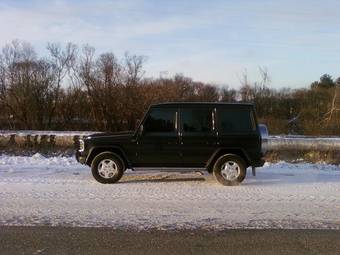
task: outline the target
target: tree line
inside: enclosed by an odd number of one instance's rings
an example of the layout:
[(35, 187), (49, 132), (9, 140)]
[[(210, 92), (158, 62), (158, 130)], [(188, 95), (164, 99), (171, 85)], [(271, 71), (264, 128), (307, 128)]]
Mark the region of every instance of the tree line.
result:
[(144, 71), (145, 57), (126, 53), (121, 59), (111, 52), (96, 55), (94, 48), (88, 45), (80, 47), (72, 43), (62, 46), (53, 42), (47, 45), (47, 55), (41, 58), (29, 43), (20, 41), (15, 41), (3, 47), (0, 56), (0, 129), (62, 130), (86, 130), (109, 131), (133, 130), (151, 103), (182, 101), (229, 102), (250, 102), (255, 104), (260, 122), (265, 123), (273, 134), (340, 135), (340, 78), (334, 79), (328, 74), (322, 75), (319, 81), (315, 81), (308, 88), (292, 89), (286, 88), (276, 89), (270, 88), (270, 78), (266, 69), (258, 68), (261, 75), (260, 81), (254, 82), (249, 81), (246, 71), (241, 77), (239, 90), (196, 81), (179, 74), (169, 77), (150, 78), (144, 77)]

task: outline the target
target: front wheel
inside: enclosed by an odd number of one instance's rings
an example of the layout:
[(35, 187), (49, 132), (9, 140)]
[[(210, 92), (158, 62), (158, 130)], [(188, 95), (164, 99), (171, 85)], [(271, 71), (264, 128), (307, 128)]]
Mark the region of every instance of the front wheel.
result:
[(234, 154), (226, 154), (218, 158), (215, 163), (213, 169), (213, 174), (218, 182), (223, 185), (228, 186), (235, 186), (240, 184), (244, 179), (246, 175), (246, 165), (243, 159), (240, 157)]
[(118, 182), (121, 178), (123, 175), (125, 168), (124, 162), (123, 161), (120, 156), (114, 153), (110, 152), (105, 152), (98, 154), (93, 160), (91, 166), (92, 174), (95, 179), (99, 182), (105, 184)]

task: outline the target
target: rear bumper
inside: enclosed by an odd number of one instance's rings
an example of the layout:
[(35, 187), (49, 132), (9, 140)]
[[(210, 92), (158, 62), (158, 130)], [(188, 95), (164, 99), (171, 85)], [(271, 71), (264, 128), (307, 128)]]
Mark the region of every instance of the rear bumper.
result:
[(86, 157), (84, 155), (80, 155), (82, 154), (78, 151), (77, 150), (75, 156), (77, 161), (82, 164), (85, 164), (86, 160)]

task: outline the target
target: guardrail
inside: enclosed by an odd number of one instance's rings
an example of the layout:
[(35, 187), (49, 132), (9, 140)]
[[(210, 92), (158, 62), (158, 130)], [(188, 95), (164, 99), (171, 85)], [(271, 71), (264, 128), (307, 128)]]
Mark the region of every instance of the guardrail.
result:
[(287, 151), (291, 150), (306, 151), (340, 151), (340, 137), (323, 137), (301, 136), (270, 136), (263, 139), (263, 148), (267, 151)]

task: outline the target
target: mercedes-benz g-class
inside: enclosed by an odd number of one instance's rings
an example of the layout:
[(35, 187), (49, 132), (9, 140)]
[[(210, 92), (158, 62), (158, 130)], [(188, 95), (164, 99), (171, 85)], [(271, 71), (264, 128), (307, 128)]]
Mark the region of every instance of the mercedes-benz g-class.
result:
[(139, 170), (149, 169), (172, 171), (184, 171), (205, 170), (214, 175), (218, 182), (224, 185), (237, 185), (245, 179), (247, 167), (261, 167), (264, 163), (261, 150), (261, 137), (253, 104), (205, 103), (164, 103), (151, 106), (136, 130), (132, 132), (102, 133), (90, 135), (79, 141), (79, 147), (76, 152), (76, 157), (79, 162), (90, 166), (95, 179), (102, 183), (115, 183), (121, 178), (126, 169)]

